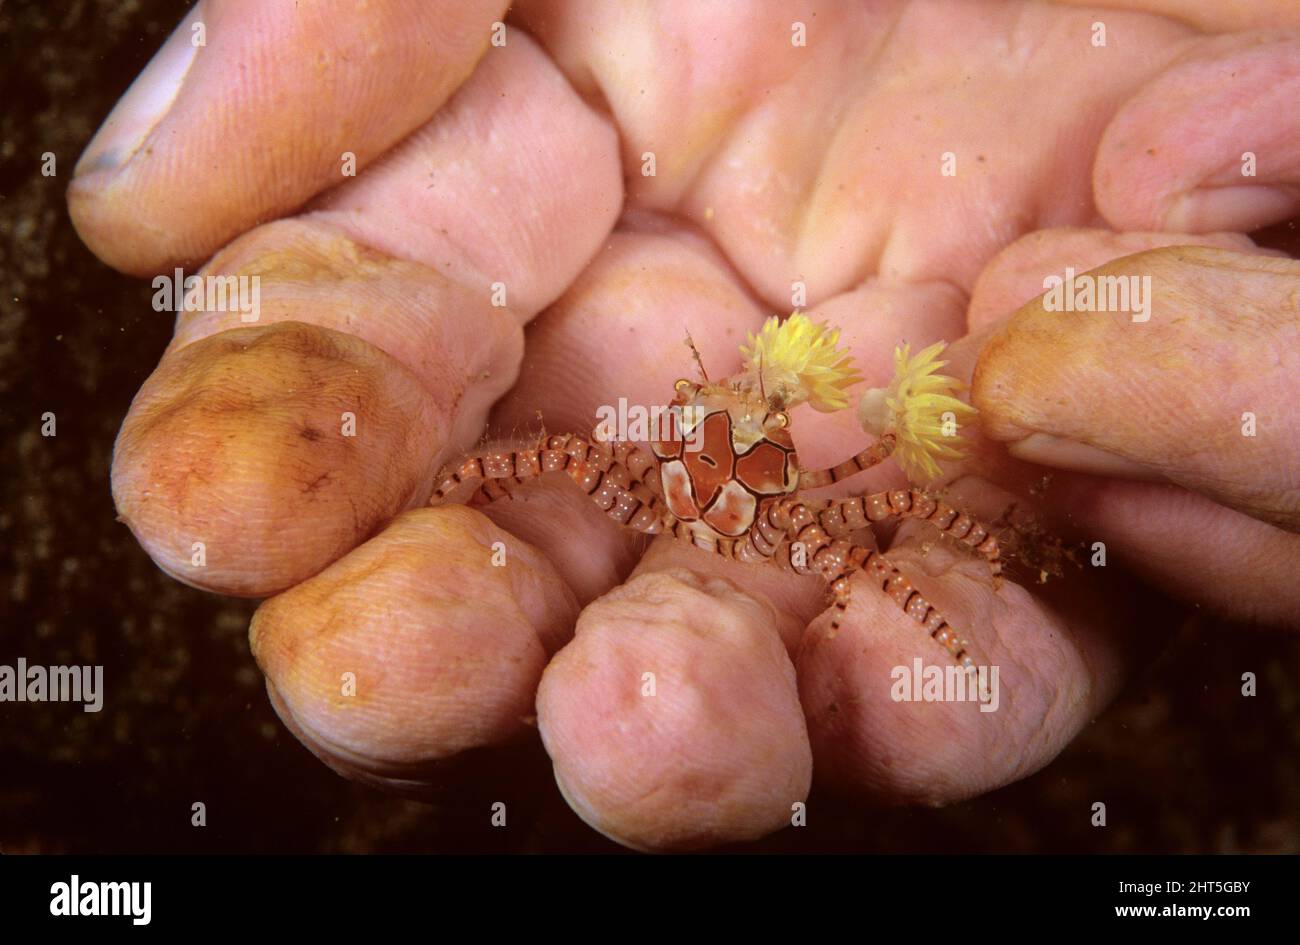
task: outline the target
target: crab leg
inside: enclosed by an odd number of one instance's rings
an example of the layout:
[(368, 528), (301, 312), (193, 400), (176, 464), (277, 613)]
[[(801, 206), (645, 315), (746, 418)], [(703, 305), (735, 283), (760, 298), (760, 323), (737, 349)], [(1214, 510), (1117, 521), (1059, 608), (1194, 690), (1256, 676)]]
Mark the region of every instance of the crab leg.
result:
[(971, 666), (975, 663), (967, 648), (967, 644), (948, 623), (941, 613), (932, 606), (897, 568), (880, 553), (844, 539), (838, 539), (833, 542), (828, 556), (843, 564), (840, 569), (829, 581), (834, 598), (835, 612), (831, 624), (833, 630), (838, 629), (851, 595), (850, 577), (854, 571), (861, 570), (881, 587), (909, 617), (921, 625), (932, 638), (946, 649), (957, 663), (963, 666)]
[(896, 445), (896, 437), (891, 433), (886, 433), (874, 444), (843, 463), (826, 469), (800, 472), (799, 489), (809, 490), (830, 485), (873, 467), (888, 458), (893, 452)]
[(532, 447), (515, 450), (495, 450), (471, 455), (462, 461), (459, 466), (443, 475), (430, 500), (430, 504), (438, 504), (450, 493), (463, 483), (478, 480), (529, 479), (550, 472), (566, 471), (577, 480), (582, 473), (590, 473), (599, 479), (617, 462), (639, 481), (646, 481), (655, 469), (656, 463), (633, 444), (621, 441), (610, 445), (592, 442), (576, 435), (545, 436)]
[(777, 559), (779, 563), (799, 573), (817, 573), (826, 580), (834, 597), (831, 630), (838, 630), (851, 595), (851, 575), (860, 570), (891, 597), (907, 615), (920, 624), (934, 640), (944, 647), (959, 665), (972, 666), (973, 662), (965, 643), (937, 610), (920, 594), (906, 577), (879, 552), (844, 538), (832, 538), (807, 506), (800, 502), (780, 502), (772, 504), (771, 517), (773, 525), (784, 525), (787, 539), (781, 546), (782, 553)]
[(952, 538), (985, 558), (995, 579), (1000, 576), (1002, 568), (998, 540), (988, 529), (972, 516), (952, 506), (935, 496), (919, 489), (912, 488), (907, 490), (892, 490), (828, 502), (817, 515), (819, 523), (831, 536), (841, 536), (893, 517), (918, 519), (934, 525), (941, 534)]
[[(516, 476), (504, 479), (486, 479), (465, 503), (472, 507), (480, 507), (503, 499), (513, 500), (516, 492), (530, 480)], [(645, 505), (659, 508), (662, 504), (661, 498), (652, 490), (647, 482), (637, 480), (629, 474), (625, 477), (631, 482), (628, 491)], [(627, 472), (625, 466), (615, 462), (610, 471), (617, 476)], [(651, 477), (650, 482), (658, 481)]]
[(566, 472), (599, 507), (620, 524), (648, 534), (660, 531), (664, 514), (653, 488), (659, 483), (654, 473), (656, 464), (633, 444), (621, 442), (612, 445), (596, 444), (572, 434), (545, 437), (535, 447), (517, 450), (490, 451), (467, 458), (444, 478), (430, 500), (430, 505), (437, 505), (462, 483), (482, 480), (471, 499), (471, 504), (484, 504), (509, 495), (526, 480), (551, 472)]
[[(596, 489), (588, 491), (589, 497), (611, 518), (619, 524), (645, 534), (657, 534), (662, 531), (667, 513), (660, 500), (644, 483), (634, 480), (624, 465), (616, 462), (610, 466)], [(584, 481), (574, 474), (574, 478), (581, 486)]]
[(473, 507), (483, 506), (502, 499), (512, 500), (514, 491), (526, 481), (519, 477), (511, 477), (506, 479), (487, 479), (477, 488), (466, 504)]

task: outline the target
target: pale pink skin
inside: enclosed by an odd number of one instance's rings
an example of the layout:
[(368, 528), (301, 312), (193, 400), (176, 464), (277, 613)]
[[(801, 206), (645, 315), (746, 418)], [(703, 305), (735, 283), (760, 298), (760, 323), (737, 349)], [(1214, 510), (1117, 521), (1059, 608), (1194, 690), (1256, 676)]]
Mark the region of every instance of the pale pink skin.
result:
[[(231, 316), (188, 316), (124, 422), (112, 473), (118, 511), (159, 565), (181, 580), (222, 593), (266, 597), (250, 633), (277, 710), (302, 740), (343, 773), (418, 791), (433, 761), (540, 729), (566, 799), (595, 829), (639, 849), (688, 849), (757, 837), (785, 826), (813, 777), (880, 801), (940, 803), (984, 792), (1042, 768), (1101, 709), (1176, 614), (1149, 586), (1231, 616), (1300, 625), (1296, 320), (1300, 265), (1257, 250), (1241, 231), (1288, 218), (1300, 207), (1300, 12), (1295, 5), (1150, 2), (1104, 11), (1015, 3), (655, 5), (638, 14), (602, 2), (517, 4), (504, 49), (486, 45), (505, 4), (377, 0), (368, 12), (204, 0), (209, 45), (190, 56), (187, 28), (147, 75), (89, 148), (68, 193), (72, 217), (87, 244), (109, 264), (140, 275), (203, 264), (262, 273), (262, 323), (248, 328)], [(890, 667), (943, 656), (887, 598), (863, 585), (838, 636), (827, 638), (820, 582), (728, 563), (663, 538), (640, 550), (564, 479), (487, 512), (423, 508), (436, 468), (474, 444), (490, 414), (497, 434), (534, 428), (540, 409), (551, 432), (588, 432), (600, 403), (663, 403), (692, 365), (682, 339), (688, 328), (716, 377), (738, 367), (737, 344), (769, 314), (789, 312), (791, 281), (806, 282), (811, 316), (841, 326), (870, 387), (887, 383), (894, 344), (953, 340), (951, 371), (970, 379), (984, 429), (969, 463), (944, 470), (952, 496), (991, 520), (1054, 469), (1042, 514), (1108, 546), (1109, 564), (1048, 585), (991, 587), (983, 564), (904, 526), (890, 556), (1002, 672), (1002, 707), (891, 702)], [(1040, 310), (1043, 276), (1100, 266), (1151, 277), (1157, 314), (1146, 324)], [(792, 429), (805, 468), (837, 463), (870, 441), (851, 416), (798, 409)], [(852, 484), (856, 492), (903, 483), (889, 463)], [(1258, 437), (1240, 437), (1241, 411), (1259, 415)], [(1245, 150), (1258, 154), (1258, 177), (1237, 174)], [(206, 542), (207, 568), (190, 567), (192, 541)], [(509, 310), (490, 306), (495, 281), (507, 284)], [(357, 437), (340, 437), (341, 412), (356, 412)], [(359, 176), (340, 177), (342, 151), (357, 155)], [(807, 23), (807, 47), (790, 45), (792, 21)], [(957, 177), (938, 175), (943, 152), (957, 154)], [(1102, 19), (1109, 45), (1091, 46), (1091, 23)], [(656, 176), (641, 176), (643, 152), (656, 152)], [(345, 672), (356, 674), (357, 695), (339, 695)], [(499, 540), (508, 565), (489, 564)]]

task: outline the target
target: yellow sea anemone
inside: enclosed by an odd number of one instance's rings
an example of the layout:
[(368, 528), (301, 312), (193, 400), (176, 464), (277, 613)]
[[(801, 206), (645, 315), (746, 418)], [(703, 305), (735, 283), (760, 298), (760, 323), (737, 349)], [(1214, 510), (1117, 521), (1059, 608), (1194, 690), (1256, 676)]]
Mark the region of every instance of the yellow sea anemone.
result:
[(817, 411), (830, 412), (848, 407), (847, 389), (861, 380), (848, 353), (837, 348), (840, 332), (827, 326), (815, 324), (804, 314), (795, 312), (782, 323), (777, 317), (768, 318), (758, 335), (749, 334), (747, 343), (740, 348), (748, 373), (760, 381), (764, 392), (786, 408), (806, 401)]
[(943, 341), (926, 348), (913, 358), (908, 343), (894, 350), (895, 374), (889, 388), (868, 390), (859, 401), (858, 418), (863, 427), (878, 436), (890, 431), (898, 438), (893, 457), (910, 480), (920, 483), (929, 482), (941, 473), (936, 459), (959, 459), (965, 455), (956, 437), (961, 423), (973, 419), (977, 411), (951, 394), (964, 385), (954, 378), (936, 372), (949, 362), (936, 360), (946, 346)]

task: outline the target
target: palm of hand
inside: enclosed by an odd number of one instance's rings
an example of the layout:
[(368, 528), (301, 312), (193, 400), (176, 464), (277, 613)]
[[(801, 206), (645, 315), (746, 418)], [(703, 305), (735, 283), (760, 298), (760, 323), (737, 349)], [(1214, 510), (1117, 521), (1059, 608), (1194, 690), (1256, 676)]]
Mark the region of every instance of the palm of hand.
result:
[[(420, 509), (438, 468), (479, 438), (536, 430), (587, 433), (602, 403), (663, 404), (691, 364), (682, 338), (690, 330), (712, 374), (731, 373), (743, 335), (805, 293), (811, 316), (840, 327), (870, 387), (887, 384), (894, 344), (955, 340), (952, 372), (969, 379), (993, 321), (1040, 291), (1041, 274), (1192, 238), (1105, 230), (1241, 230), (1275, 213), (1257, 197), (1205, 197), (1213, 153), (1174, 153), (1204, 116), (1188, 90), (1239, 48), (1153, 16), (1115, 13), (1105, 19), (1117, 46), (1093, 46), (1090, 14), (1057, 8), (935, 5), (866, 13), (836, 6), (800, 17), (776, 5), (733, 26), (671, 3), (632, 23), (602, 5), (580, 14), (561, 4), (516, 11), (547, 52), (514, 28), (435, 117), (357, 177), (317, 197), (304, 214), (248, 231), (214, 256), (208, 270), (262, 276), (262, 324), (249, 329), (228, 313), (183, 314), (173, 345), (131, 409), (114, 460), (114, 493), (123, 516), (158, 563), (183, 580), (224, 592), (274, 596), (254, 618), (252, 645), (280, 716), (324, 760), (352, 776), (408, 788), (430, 777), (430, 762), (519, 735), (536, 717), (566, 799), (593, 826), (633, 846), (687, 847), (757, 836), (786, 824), (812, 777), (892, 800), (946, 801), (986, 791), (1044, 766), (1116, 691), (1138, 648), (1125, 628), (1162, 622), (1119, 569), (1083, 569), (1059, 585), (993, 588), (983, 564), (910, 524), (893, 535), (889, 556), (1002, 673), (1001, 710), (891, 700), (891, 668), (945, 657), (886, 597), (861, 589), (839, 634), (825, 633), (823, 584), (718, 560), (662, 537), (643, 551), (566, 482), (539, 484), (482, 514), (461, 508)], [(269, 190), (224, 176), (189, 183), (194, 214), (176, 222), (162, 200), (187, 182), (159, 158), (129, 158), (123, 181), (73, 183), (72, 211), (100, 255), (134, 271), (197, 255), (324, 187), (336, 165), (335, 129), (309, 128), (290, 182)], [(951, 497), (993, 521), (1044, 474), (983, 440), (969, 462), (946, 472)], [(402, 94), (414, 66), (404, 52), (446, 25), (414, 11), (415, 28), (383, 35), (390, 88), (355, 92), (355, 109), (388, 103), (412, 129), (439, 104)], [(834, 465), (870, 442), (850, 416), (799, 409), (792, 428), (804, 467)], [(196, 64), (165, 122), (196, 128), (216, 82)], [(904, 478), (888, 464), (851, 482), (853, 493), (900, 486)], [(1058, 523), (1087, 499), (1069, 487), (1040, 511)], [(384, 152), (394, 128), (365, 128), (357, 154)], [(317, 40), (335, 51), (351, 47), (334, 23)], [(233, 185), (255, 196), (233, 211), (220, 196)], [(209, 549), (201, 572), (187, 562), (191, 539)], [(1195, 241), (1246, 249), (1250, 241), (1222, 234)], [(136, 232), (122, 210), (128, 196), (144, 209)], [(792, 45), (791, 20), (806, 21), (807, 46)], [(358, 435), (335, 434), (350, 413)], [(481, 12), (462, 31), (489, 28)]]

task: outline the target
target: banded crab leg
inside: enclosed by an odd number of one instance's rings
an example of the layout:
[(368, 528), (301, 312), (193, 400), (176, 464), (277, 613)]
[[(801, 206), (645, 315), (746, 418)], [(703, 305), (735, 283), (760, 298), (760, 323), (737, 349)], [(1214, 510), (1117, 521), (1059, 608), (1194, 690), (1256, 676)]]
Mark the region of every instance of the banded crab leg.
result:
[(485, 479), (465, 504), (474, 507), (483, 506), (502, 499), (511, 500), (515, 491), (527, 481), (517, 476), (503, 479)]
[(884, 461), (894, 452), (897, 441), (893, 433), (885, 433), (878, 441), (843, 463), (825, 469), (800, 472), (798, 485), (800, 490), (809, 490), (828, 486), (866, 470)]
[[(824, 503), (818, 519), (831, 535), (840, 536), (891, 517), (927, 519), (943, 534), (953, 538), (984, 557), (988, 563), (996, 584), (1001, 582), (1002, 564), (997, 540), (987, 528), (971, 515), (951, 506), (925, 491), (912, 488), (907, 490), (893, 490)], [(873, 467), (889, 457), (896, 447), (896, 436), (887, 432), (874, 444), (843, 463), (831, 468), (801, 473), (799, 488), (809, 490), (830, 485)]]
[(1002, 563), (997, 538), (974, 517), (921, 489), (912, 489), (885, 491), (828, 502), (817, 514), (818, 521), (829, 535), (838, 537), (847, 535), (853, 531), (892, 518), (910, 518), (928, 522), (936, 527), (940, 534), (951, 538), (985, 559), (996, 582), (1000, 582)]
[(832, 633), (840, 628), (851, 594), (851, 578), (854, 572), (862, 571), (893, 599), (906, 614), (922, 626), (932, 639), (944, 647), (957, 664), (969, 668), (975, 664), (967, 645), (942, 615), (925, 599), (899, 570), (879, 552), (843, 537), (831, 537), (811, 508), (835, 504), (785, 500), (763, 503), (748, 535), (735, 539), (726, 538), (708, 539), (694, 534), (687, 523), (671, 520), (668, 529), (675, 537), (689, 541), (702, 549), (745, 562), (760, 563), (774, 559), (781, 566), (802, 574), (818, 574), (826, 581), (833, 597)]
[(771, 504), (768, 518), (773, 526), (783, 527), (785, 540), (779, 546), (778, 563), (799, 573), (817, 573), (826, 580), (833, 596), (832, 632), (839, 629), (851, 595), (851, 578), (854, 572), (861, 571), (895, 601), (905, 614), (921, 625), (932, 639), (944, 647), (958, 664), (967, 667), (975, 665), (966, 643), (942, 615), (925, 599), (899, 570), (879, 552), (846, 538), (832, 538), (811, 509), (803, 502), (782, 501)]
[(533, 447), (515, 450), (498, 450), (472, 455), (443, 477), (428, 504), (437, 505), (462, 484), (478, 480), (480, 484), (471, 498), (471, 504), (481, 505), (508, 496), (526, 480), (551, 472), (565, 472), (604, 511), (618, 523), (643, 533), (654, 534), (661, 530), (666, 514), (654, 489), (658, 482), (655, 472), (657, 464), (633, 444), (624, 442), (607, 445), (573, 435), (546, 436)]
[(571, 434), (544, 436), (530, 447), (513, 450), (493, 450), (470, 455), (454, 469), (444, 473), (430, 500), (430, 504), (436, 505), (463, 483), (479, 480), (520, 480), (534, 478), (546, 472), (564, 471), (570, 474), (589, 471), (604, 473), (615, 463), (621, 464), (639, 481), (646, 481), (657, 468), (656, 462), (632, 443), (618, 442), (610, 445)]
[[(634, 479), (621, 463), (613, 463), (607, 472), (600, 489), (588, 496), (618, 524), (645, 534), (659, 534), (666, 520), (676, 521), (668, 511), (662, 499), (645, 483)], [(472, 507), (481, 507), (502, 499), (513, 500), (514, 494), (529, 481), (519, 477), (512, 477), (507, 479), (489, 479), (484, 481), (466, 503)], [(631, 482), (626, 488), (619, 482)]]

